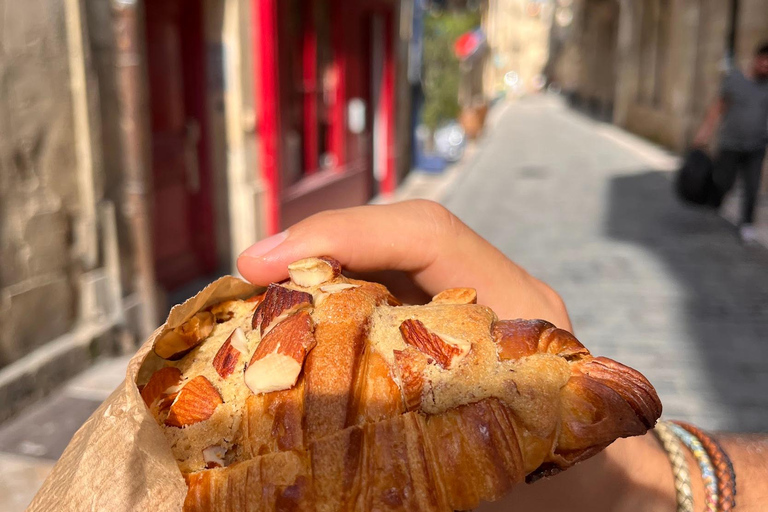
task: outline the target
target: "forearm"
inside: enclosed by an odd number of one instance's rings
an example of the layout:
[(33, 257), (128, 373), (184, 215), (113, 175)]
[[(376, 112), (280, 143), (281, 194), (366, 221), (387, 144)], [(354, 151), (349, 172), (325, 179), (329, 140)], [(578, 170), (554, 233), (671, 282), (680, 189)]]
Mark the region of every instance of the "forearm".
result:
[[(607, 488), (612, 502), (610, 506), (597, 508), (584, 505), (583, 510), (604, 510), (614, 512), (627, 512), (641, 509), (650, 512), (667, 512), (675, 509), (675, 491), (673, 474), (668, 457), (651, 432), (641, 437), (618, 440), (604, 451), (602, 467), (589, 468), (588, 474), (582, 475), (582, 479), (594, 479), (599, 485), (589, 484), (590, 480), (582, 483), (589, 488), (583, 494), (597, 492), (600, 486)], [(756, 512), (765, 510), (768, 503), (768, 488), (765, 484), (768, 479), (768, 437), (761, 435), (740, 435), (724, 434), (716, 437), (733, 464), (737, 483), (736, 510), (743, 512)], [(697, 509), (705, 502), (704, 485), (698, 465), (690, 451), (685, 450), (691, 481), (694, 503)]]
[(530, 485), (518, 485), (505, 500), (480, 507), (477, 512), (496, 512), (522, 510), (557, 512), (633, 512), (640, 509), (646, 512), (668, 512), (675, 509), (675, 493), (673, 476), (666, 454), (650, 433), (643, 436), (617, 440), (602, 452), (554, 477), (540, 480)]

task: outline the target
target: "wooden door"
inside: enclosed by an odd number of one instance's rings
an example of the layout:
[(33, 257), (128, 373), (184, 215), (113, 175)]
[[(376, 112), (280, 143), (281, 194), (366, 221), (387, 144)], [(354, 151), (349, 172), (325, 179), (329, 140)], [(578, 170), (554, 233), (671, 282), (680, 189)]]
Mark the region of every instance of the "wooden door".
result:
[(146, 28), (152, 140), (152, 170), (154, 203), (153, 220), (153, 241), (157, 281), (169, 291), (191, 280), (215, 272), (216, 264), (211, 182), (206, 146), (204, 49), (201, 0), (146, 0)]

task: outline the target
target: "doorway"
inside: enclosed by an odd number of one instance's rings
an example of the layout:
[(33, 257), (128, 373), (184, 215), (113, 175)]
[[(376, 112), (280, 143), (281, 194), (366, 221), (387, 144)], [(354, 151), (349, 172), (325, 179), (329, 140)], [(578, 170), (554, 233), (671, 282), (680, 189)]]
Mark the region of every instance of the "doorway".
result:
[(153, 210), (153, 245), (156, 279), (165, 291), (171, 291), (191, 281), (208, 276), (216, 271), (217, 264), (211, 169), (208, 146), (208, 125), (206, 113), (206, 79), (202, 0), (147, 0), (145, 4), (146, 47), (148, 66), (152, 164)]

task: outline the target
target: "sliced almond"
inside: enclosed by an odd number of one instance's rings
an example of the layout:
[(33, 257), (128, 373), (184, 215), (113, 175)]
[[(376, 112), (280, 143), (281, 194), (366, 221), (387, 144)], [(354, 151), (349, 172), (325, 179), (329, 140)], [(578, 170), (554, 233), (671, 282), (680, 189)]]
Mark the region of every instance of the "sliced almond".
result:
[(248, 341), (245, 334), (241, 328), (236, 328), (233, 332), (228, 339), (233, 347), (237, 350), (243, 354), (247, 354), (249, 352), (248, 345)]
[(247, 353), (247, 340), (244, 333), (240, 328), (236, 328), (221, 347), (214, 358), (212, 363), (214, 368), (221, 377), (225, 378), (233, 373), (239, 361), (242, 354)]
[(257, 394), (288, 389), (295, 385), (307, 354), (316, 344), (312, 319), (307, 311), (300, 311), (277, 325), (262, 339), (253, 356), (245, 373), (245, 383), (253, 393)]
[(162, 358), (170, 360), (175, 360), (180, 358), (199, 344), (209, 336), (213, 329), (214, 325), (214, 317), (212, 313), (208, 311), (201, 311), (181, 325), (165, 333), (155, 342), (154, 350), (156, 354)]
[[(210, 307), (209, 309), (214, 316), (216, 323), (223, 323), (233, 319), (239, 306), (242, 307), (243, 303), (248, 301), (232, 300), (231, 300), (221, 302)], [(251, 311), (256, 308), (258, 304), (250, 303)]]
[(182, 388), (171, 405), (168, 416), (165, 421), (166, 425), (174, 427), (185, 427), (206, 420), (211, 417), (216, 409), (223, 401), (219, 393), (206, 377), (198, 376), (186, 383)]
[(151, 407), (158, 399), (172, 391), (174, 387), (180, 384), (182, 376), (181, 371), (175, 367), (165, 367), (153, 373), (149, 380), (142, 390), (141, 395), (147, 407)]
[(162, 396), (156, 403), (153, 409), (152, 409), (156, 415), (160, 413), (168, 410), (175, 400), (178, 395), (178, 386), (169, 389), (168, 393)]
[(257, 307), (252, 320), (253, 329), (258, 329), (262, 337), (283, 320), (297, 311), (312, 307), (312, 295), (308, 293), (291, 289), (272, 283), (269, 287), (261, 304)]
[(224, 467), (227, 465), (225, 461), (226, 453), (226, 449), (219, 445), (212, 445), (202, 450), (203, 458), (206, 463), (206, 469), (210, 469), (218, 467)]
[(404, 402), (407, 410), (412, 411), (418, 409), (421, 405), (424, 383), (424, 374), (427, 364), (427, 357), (411, 346), (402, 351), (398, 350), (393, 351), (395, 360), (395, 364), (400, 382)]
[(477, 294), (475, 288), (451, 288), (443, 291), (433, 297), (430, 304), (477, 304)]
[(326, 285), (320, 287), (320, 290), (330, 294), (335, 293), (349, 289), (352, 289), (360, 287), (360, 285), (348, 283), (335, 283)]
[(331, 280), (339, 275), (341, 271), (341, 264), (336, 260), (329, 257), (315, 257), (299, 260), (288, 265), (288, 269), (290, 277), (294, 284), (303, 287), (311, 287), (316, 286)]
[(346, 290), (361, 287), (359, 285), (348, 283), (334, 283), (319, 287), (319, 292), (315, 294), (314, 301), (315, 307), (320, 307), (330, 295)]
[(421, 321), (413, 319), (403, 321), (400, 327), (401, 335), (406, 343), (416, 348), (423, 353), (434, 360), (441, 368), (448, 369), (458, 363), (469, 351), (471, 347), (470, 343), (463, 340), (459, 340), (445, 335), (439, 335), (429, 331)]

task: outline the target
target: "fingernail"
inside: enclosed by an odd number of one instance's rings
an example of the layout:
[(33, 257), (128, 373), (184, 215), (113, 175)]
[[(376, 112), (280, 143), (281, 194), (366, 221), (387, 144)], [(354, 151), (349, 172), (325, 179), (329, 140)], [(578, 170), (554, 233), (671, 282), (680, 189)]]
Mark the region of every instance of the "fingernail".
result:
[(288, 236), (287, 230), (269, 237), (261, 240), (251, 246), (241, 253), (241, 256), (245, 256), (255, 258), (264, 256), (282, 243)]

